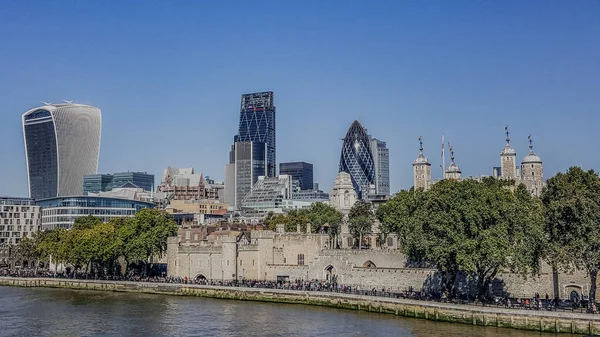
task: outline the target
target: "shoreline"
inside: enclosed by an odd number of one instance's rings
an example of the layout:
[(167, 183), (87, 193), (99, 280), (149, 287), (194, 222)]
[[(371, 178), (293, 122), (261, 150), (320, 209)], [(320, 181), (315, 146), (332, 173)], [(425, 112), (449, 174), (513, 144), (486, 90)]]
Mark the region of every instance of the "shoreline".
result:
[(600, 315), (577, 313), (509, 309), (493, 307), (472, 307), (464, 305), (421, 301), (416, 300), (338, 293), (259, 288), (253, 288), (165, 283), (155, 283), (120, 281), (55, 279), (51, 278), (22, 278), (0, 277), (0, 286), (36, 287), (108, 291), (203, 297), (221, 299), (313, 305), (342, 309), (382, 313), (406, 317), (453, 323), (554, 333), (586, 334), (591, 335), (600, 334)]

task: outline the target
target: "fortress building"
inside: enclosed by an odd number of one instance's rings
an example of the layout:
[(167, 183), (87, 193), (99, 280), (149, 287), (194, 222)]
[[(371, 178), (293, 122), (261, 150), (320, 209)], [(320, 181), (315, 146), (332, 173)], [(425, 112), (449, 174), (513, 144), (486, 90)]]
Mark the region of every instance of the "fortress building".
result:
[[(533, 196), (539, 196), (545, 184), (543, 176), (543, 167), (541, 158), (533, 152), (533, 142), (530, 134), (528, 138), (530, 151), (523, 159), (520, 166), (517, 166), (517, 155), (515, 150), (510, 144), (510, 137), (509, 127), (505, 126), (506, 140), (506, 144), (500, 153), (500, 167), (494, 167), (493, 176), (500, 179), (511, 180), (515, 182), (515, 186), (523, 183)], [(434, 182), (431, 179), (431, 164), (429, 160), (423, 153), (422, 138), (419, 136), (419, 154), (413, 162), (413, 176), (415, 188), (429, 189)], [(455, 163), (454, 148), (450, 145), (451, 162), (444, 172), (444, 179), (452, 179), (457, 180), (466, 179), (461, 176), (462, 172), (459, 166)]]

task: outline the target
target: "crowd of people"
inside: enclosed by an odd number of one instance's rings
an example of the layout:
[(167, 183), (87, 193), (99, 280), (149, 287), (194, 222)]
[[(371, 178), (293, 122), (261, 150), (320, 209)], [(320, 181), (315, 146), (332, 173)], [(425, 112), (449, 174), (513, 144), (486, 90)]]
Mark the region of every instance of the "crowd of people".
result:
[(0, 276), (4, 277), (84, 279), (93, 280), (142, 282), (199, 285), (272, 289), (277, 289), (297, 291), (313, 291), (342, 293), (359, 295), (398, 298), (429, 301), (486, 306), (493, 306), (529, 310), (571, 311), (575, 310), (591, 313), (600, 313), (594, 301), (578, 300), (563, 300), (556, 298), (550, 299), (548, 293), (543, 299), (538, 292), (532, 298), (524, 298), (494, 297), (486, 301), (474, 300), (463, 297), (450, 300), (443, 296), (425, 291), (416, 291), (411, 287), (403, 291), (380, 288), (365, 289), (358, 286), (343, 285), (333, 281), (315, 279), (311, 280), (290, 280), (286, 279), (276, 281), (254, 280), (211, 280), (201, 277), (190, 279), (186, 277), (178, 277), (162, 275), (145, 276), (131, 274), (127, 276), (103, 276), (65, 271), (58, 272), (47, 270), (20, 269), (14, 271), (0, 270)]

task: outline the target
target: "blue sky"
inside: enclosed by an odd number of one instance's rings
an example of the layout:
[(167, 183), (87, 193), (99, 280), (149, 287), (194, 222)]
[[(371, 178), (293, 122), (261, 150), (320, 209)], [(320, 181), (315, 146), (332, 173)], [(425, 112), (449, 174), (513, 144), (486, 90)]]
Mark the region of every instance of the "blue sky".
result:
[(104, 115), (99, 173), (141, 169), (159, 175), (166, 166), (191, 167), (222, 180), (230, 144), (237, 129), (241, 93), (274, 90), (277, 109), (277, 160), (281, 161), (307, 161), (315, 164), (315, 179), (328, 192), (337, 171), (342, 138), (353, 120), (360, 119), (369, 132), (389, 144), (392, 192), (412, 186), (412, 161), (418, 153), (418, 136), (423, 136), (426, 155), (433, 161), (434, 176), (440, 177), (440, 136), (442, 132), (455, 148), (456, 160), (465, 175), (491, 174), (492, 167), (499, 165), (499, 153), (504, 145), (504, 125), (512, 126), (512, 142), (520, 158), (527, 153), (527, 134), (533, 134), (536, 153), (543, 158), (546, 178), (575, 164), (600, 170), (600, 158), (597, 154), (597, 130), (600, 119), (600, 1), (329, 1), (96, 1), (0, 1), (0, 142), (4, 158), (0, 167), (0, 195), (27, 196), (26, 170), (20, 114), (44, 101), (58, 102), (66, 99), (99, 107)]

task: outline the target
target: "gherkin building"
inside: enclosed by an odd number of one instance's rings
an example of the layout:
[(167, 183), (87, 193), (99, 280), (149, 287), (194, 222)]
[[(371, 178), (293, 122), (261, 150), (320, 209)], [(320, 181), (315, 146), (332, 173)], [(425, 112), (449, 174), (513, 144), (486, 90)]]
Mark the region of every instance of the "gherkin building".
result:
[(343, 141), (339, 170), (350, 174), (354, 188), (359, 198), (366, 199), (376, 182), (375, 167), (370, 145), (370, 138), (363, 126), (358, 121), (354, 121), (350, 127)]

